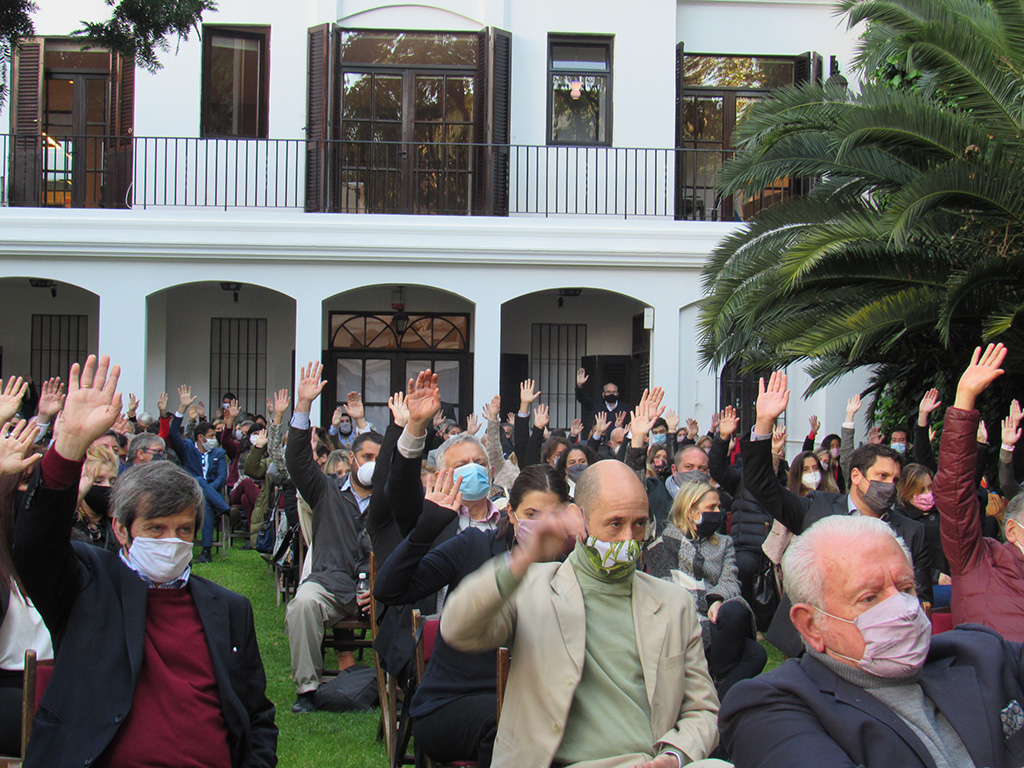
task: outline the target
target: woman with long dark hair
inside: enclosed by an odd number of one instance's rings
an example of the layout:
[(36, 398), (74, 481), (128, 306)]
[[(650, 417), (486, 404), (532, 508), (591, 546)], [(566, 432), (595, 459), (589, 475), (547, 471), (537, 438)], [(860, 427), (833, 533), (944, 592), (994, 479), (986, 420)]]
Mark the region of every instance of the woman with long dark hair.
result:
[[(528, 537), (534, 523), (547, 515), (556, 514), (569, 502), (567, 483), (546, 462), (524, 468), (510, 490), (508, 512), (493, 532), (469, 528), (433, 549), (434, 540), (452, 520), (462, 500), (450, 471), (439, 474), (428, 488), (423, 511), (414, 529), (385, 561), (376, 575), (374, 594), (377, 600), (389, 605), (412, 604), (445, 588), (452, 591), (462, 579), (493, 557), (509, 551)], [(496, 699), (496, 653), (468, 653), (454, 650), (438, 635), (426, 672), (410, 704), (416, 750), (439, 762), (473, 760), (482, 768), (490, 765), (497, 724)]]

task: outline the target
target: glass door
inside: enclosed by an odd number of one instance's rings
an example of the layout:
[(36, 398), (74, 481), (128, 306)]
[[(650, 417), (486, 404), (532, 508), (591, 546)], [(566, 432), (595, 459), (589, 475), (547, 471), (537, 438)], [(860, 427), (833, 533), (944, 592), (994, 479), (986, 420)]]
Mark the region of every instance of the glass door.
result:
[(44, 144), (43, 163), (44, 205), (51, 207), (96, 207), (102, 202), (104, 163), (104, 137), (107, 130), (109, 78), (103, 75), (76, 73), (48, 73), (44, 81), (43, 140)]

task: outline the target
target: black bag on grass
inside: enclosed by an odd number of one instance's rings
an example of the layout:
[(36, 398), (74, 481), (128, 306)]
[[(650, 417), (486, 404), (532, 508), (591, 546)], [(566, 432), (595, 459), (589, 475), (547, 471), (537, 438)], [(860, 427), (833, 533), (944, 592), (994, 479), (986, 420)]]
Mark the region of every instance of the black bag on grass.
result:
[(356, 665), (342, 671), (335, 677), (322, 684), (315, 693), (315, 709), (334, 712), (367, 711), (377, 706), (379, 701), (375, 670), (371, 667)]

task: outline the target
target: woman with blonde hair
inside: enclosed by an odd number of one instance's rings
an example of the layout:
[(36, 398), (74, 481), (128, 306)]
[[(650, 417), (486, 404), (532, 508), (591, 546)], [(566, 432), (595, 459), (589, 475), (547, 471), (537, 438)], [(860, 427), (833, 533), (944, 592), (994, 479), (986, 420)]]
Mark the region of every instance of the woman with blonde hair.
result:
[(718, 492), (708, 481), (682, 482), (671, 507), (671, 522), (646, 550), (644, 560), (650, 575), (677, 583), (689, 590), (695, 601), (700, 618), (703, 643), (709, 669), (721, 699), (735, 682), (760, 674), (767, 660), (767, 653), (754, 639), (754, 618), (751, 609), (741, 595), (732, 537), (718, 533), (722, 520)]
[(109, 447), (93, 445), (87, 451), (80, 479), (77, 512), (77, 519), (72, 528), (72, 541), (81, 541), (111, 551), (116, 551), (120, 548), (111, 526), (111, 505), (112, 487), (118, 475), (119, 466), (116, 454)]

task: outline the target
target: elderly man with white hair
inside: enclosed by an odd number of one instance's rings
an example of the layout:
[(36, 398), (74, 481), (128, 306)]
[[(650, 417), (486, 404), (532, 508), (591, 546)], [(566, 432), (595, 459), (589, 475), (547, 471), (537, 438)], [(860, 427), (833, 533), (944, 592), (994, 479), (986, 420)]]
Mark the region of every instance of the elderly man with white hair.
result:
[(720, 715), (721, 738), (739, 768), (819, 768), (865, 766), (872, 768), (1007, 768), (1024, 765), (1024, 648), (979, 625), (969, 625), (932, 638), (930, 623), (916, 598), (913, 567), (905, 546), (882, 520), (861, 516), (830, 516), (819, 521), (791, 543), (781, 563), (792, 604), (790, 616), (804, 643), (807, 654), (755, 679), (738, 683), (725, 698)]

